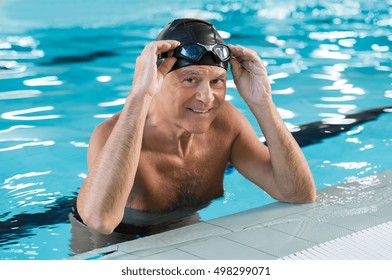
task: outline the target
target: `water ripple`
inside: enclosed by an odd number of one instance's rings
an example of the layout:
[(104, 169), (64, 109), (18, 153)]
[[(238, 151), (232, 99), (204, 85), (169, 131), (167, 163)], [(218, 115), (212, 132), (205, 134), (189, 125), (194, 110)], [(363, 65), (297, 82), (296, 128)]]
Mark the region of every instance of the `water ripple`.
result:
[(126, 101), (126, 98), (119, 98), (121, 99), (117, 99), (113, 101), (106, 102), (102, 102), (98, 104), (98, 106), (103, 107), (108, 107), (115, 106), (124, 105)]
[(20, 174), (15, 175), (9, 178), (4, 181), (4, 184), (9, 184), (17, 180), (24, 178), (29, 178), (39, 176), (46, 175), (51, 173), (51, 171), (44, 171), (42, 172), (31, 172)]
[(23, 81), (23, 84), (27, 86), (47, 86), (62, 85), (63, 83), (62, 81), (58, 80), (58, 77), (56, 76), (48, 76), (46, 77), (36, 78)]
[(24, 65), (18, 64), (17, 61), (0, 61), (0, 75), (4, 75), (5, 74), (9, 75), (12, 74), (17, 74), (22, 73), (28, 68)]
[(59, 115), (51, 115), (31, 116), (19, 116), (21, 115), (39, 112), (55, 110), (53, 106), (45, 106), (43, 107), (38, 107), (21, 110), (19, 110), (3, 113), (1, 116), (1, 118), (9, 120), (21, 120), (28, 121), (37, 120), (41, 120), (56, 119), (62, 117)]
[(25, 147), (40, 146), (50, 146), (55, 145), (55, 142), (50, 140), (48, 141), (44, 141), (30, 142), (16, 145), (9, 147), (4, 148), (0, 148), (0, 152), (10, 151), (15, 150), (21, 149)]
[(0, 92), (0, 100), (18, 99), (25, 98), (31, 98), (36, 97), (42, 94), (42, 91), (38, 90), (14, 90), (16, 91), (12, 91)]
[(33, 128), (36, 126), (26, 125), (14, 125), (16, 126), (12, 126), (9, 128), (4, 130), (0, 130), (0, 133), (6, 133), (19, 129), (23, 128), (21, 129), (29, 128)]
[(35, 59), (44, 57), (44, 52), (41, 50), (33, 50), (25, 52), (12, 50), (8, 50), (2, 51), (0, 49), (0, 59), (9, 59), (13, 60), (14, 59)]

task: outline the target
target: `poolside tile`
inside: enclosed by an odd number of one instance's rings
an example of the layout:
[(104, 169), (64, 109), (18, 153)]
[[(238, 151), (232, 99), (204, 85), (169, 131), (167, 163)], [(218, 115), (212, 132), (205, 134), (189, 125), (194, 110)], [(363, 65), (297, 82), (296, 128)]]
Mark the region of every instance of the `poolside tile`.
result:
[(371, 214), (371, 215), (384, 218), (390, 221), (392, 220), (392, 204), (391, 202), (380, 205), (376, 205), (374, 206), (374, 210)]
[[(362, 194), (362, 196), (366, 196), (364, 199), (358, 200), (354, 203), (348, 203), (344, 205), (345, 207), (366, 213), (371, 214), (377, 211), (377, 209), (386, 205), (392, 203), (392, 185), (388, 186), (384, 186), (379, 188), (371, 189), (366, 193)], [(390, 212), (388, 216), (390, 220), (392, 217), (392, 212)]]
[(379, 180), (381, 185), (387, 185), (391, 186), (392, 184), (392, 170), (390, 170), (380, 173), (377, 174)]
[(263, 227), (258, 228), (254, 228), (242, 231), (224, 235), (223, 237), (245, 245), (249, 246), (266, 253), (274, 256), (281, 257), (315, 245), (315, 243), (298, 238), (292, 235), (288, 234), (269, 228)]
[(240, 213), (192, 225), (155, 235), (105, 248), (99, 249), (69, 258), (72, 259), (200, 259), (274, 259), (292, 254), (309, 248), (317, 244), (323, 243), (392, 220), (392, 171), (374, 175), (320, 191), (316, 203), (306, 204), (275, 203)]
[(321, 191), (318, 196), (318, 204), (323, 206), (340, 205), (347, 207), (367, 206), (371, 203), (376, 205), (385, 201), (385, 198), (392, 199), (392, 171), (388, 171), (361, 178), (356, 179)]
[(118, 250), (118, 246), (116, 243), (115, 245), (111, 245), (106, 247), (100, 248), (95, 249), (90, 251), (78, 254), (74, 256), (67, 258), (70, 259), (78, 260), (95, 259), (99, 259), (103, 256), (107, 254), (109, 254)]
[(131, 241), (125, 242), (118, 245), (120, 251), (131, 253), (133, 252), (150, 249), (156, 250), (160, 250), (164, 247), (177, 244), (180, 244), (188, 241), (226, 233), (231, 232), (218, 226), (209, 224), (204, 222), (199, 223), (187, 226), (173, 230)]
[(243, 260), (260, 259), (276, 259), (276, 256), (262, 252), (248, 246), (220, 237), (212, 237), (207, 239), (198, 241), (192, 244), (187, 245), (179, 248), (181, 250), (197, 256), (203, 259), (214, 260), (218, 259), (225, 260), (233, 259), (234, 260), (239, 259)]
[(318, 220), (324, 222), (331, 224), (344, 228), (354, 231), (358, 231), (380, 224), (389, 221), (389, 219), (379, 217), (362, 213), (356, 209), (348, 209), (345, 211), (340, 212), (337, 214), (327, 215)]
[(186, 252), (176, 249), (171, 249), (173, 250), (166, 251), (156, 254), (155, 254), (142, 258), (142, 260), (201, 260), (201, 258)]
[(317, 207), (315, 203), (303, 204), (279, 203), (274, 203), (268, 205), (250, 210), (235, 214), (215, 219), (208, 221), (209, 224), (217, 225), (224, 228), (234, 231), (238, 231), (251, 226), (282, 217), (295, 213), (298, 213), (312, 208)]
[(139, 258), (141, 257), (137, 256), (123, 252), (121, 252), (117, 251), (99, 258), (99, 260), (134, 260), (141, 259)]
[(346, 235), (354, 232), (351, 230), (330, 224), (301, 215), (296, 214), (285, 218), (278, 221), (274, 224), (268, 225), (269, 228), (274, 229), (311, 242), (320, 243)]

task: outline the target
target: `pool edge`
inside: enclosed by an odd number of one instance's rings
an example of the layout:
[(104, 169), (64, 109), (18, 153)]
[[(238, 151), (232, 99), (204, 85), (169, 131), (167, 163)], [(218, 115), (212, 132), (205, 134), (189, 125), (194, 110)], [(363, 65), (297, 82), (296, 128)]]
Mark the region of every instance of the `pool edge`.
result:
[(278, 202), (238, 213), (176, 229), (136, 240), (125, 242), (76, 255), (67, 259), (74, 260), (96, 259), (103, 260), (160, 260), (179, 259), (183, 260), (200, 259), (278, 259), (325, 242), (351, 234), (392, 220), (392, 169), (384, 172), (361, 178), (318, 191), (316, 203), (302, 204), (294, 204)]

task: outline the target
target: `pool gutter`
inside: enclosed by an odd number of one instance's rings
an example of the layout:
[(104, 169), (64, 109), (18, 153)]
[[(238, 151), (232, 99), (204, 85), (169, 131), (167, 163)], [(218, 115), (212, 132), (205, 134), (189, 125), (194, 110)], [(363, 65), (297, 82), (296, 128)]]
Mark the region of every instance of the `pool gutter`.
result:
[[(204, 259), (210, 260), (219, 259), (273, 259), (301, 257), (301, 252), (327, 244), (331, 241), (349, 237), (378, 226), (392, 221), (392, 170), (358, 179), (319, 191), (316, 202), (308, 204), (275, 203), (235, 214), (195, 224), (136, 240), (130, 241), (80, 254), (69, 258), (79, 260), (93, 259), (132, 260), (181, 260)], [(326, 254), (325, 259), (350, 259), (354, 258), (375, 259), (374, 255), (365, 251), (356, 257)], [(384, 255), (378, 258), (392, 259), (392, 252), (388, 255)]]

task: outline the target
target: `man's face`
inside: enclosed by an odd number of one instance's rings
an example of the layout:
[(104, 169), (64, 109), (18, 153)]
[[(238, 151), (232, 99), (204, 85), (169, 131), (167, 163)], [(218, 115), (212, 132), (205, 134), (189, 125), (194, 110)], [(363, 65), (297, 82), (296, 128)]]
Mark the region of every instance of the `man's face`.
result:
[(189, 66), (178, 69), (169, 73), (165, 78), (162, 89), (163, 98), (161, 99), (163, 103), (162, 107), (166, 114), (171, 120), (175, 124), (191, 133), (202, 133), (207, 132), (211, 124), (216, 117), (225, 99), (226, 91), (226, 87), (227, 71), (221, 67), (198, 65), (196, 66)]

